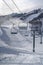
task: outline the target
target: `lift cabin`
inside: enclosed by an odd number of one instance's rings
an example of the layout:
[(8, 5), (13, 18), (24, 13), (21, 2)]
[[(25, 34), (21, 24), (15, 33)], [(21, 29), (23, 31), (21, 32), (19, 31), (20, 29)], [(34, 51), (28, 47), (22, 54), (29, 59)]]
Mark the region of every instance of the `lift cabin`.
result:
[(18, 32), (17, 27), (15, 25), (14, 23), (11, 29), (11, 34), (17, 34)]

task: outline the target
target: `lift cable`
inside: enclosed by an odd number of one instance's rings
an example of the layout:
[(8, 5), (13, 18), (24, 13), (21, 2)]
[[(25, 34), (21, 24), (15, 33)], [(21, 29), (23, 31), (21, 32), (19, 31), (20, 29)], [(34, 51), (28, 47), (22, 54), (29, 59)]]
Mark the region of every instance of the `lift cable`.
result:
[(6, 2), (5, 0), (2, 1), (9, 7), (9, 9), (13, 12), (14, 12), (11, 8)]
[(16, 7), (21, 14), (22, 12), (21, 11), (14, 1), (15, 0), (12, 0), (13, 3)]

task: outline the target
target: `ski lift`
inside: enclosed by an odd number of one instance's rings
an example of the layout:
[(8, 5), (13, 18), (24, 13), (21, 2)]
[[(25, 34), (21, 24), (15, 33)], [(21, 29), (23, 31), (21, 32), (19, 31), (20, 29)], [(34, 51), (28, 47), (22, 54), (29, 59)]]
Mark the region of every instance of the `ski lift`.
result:
[(17, 34), (18, 32), (18, 31), (15, 25), (13, 24), (12, 28), (11, 29), (11, 34)]
[(42, 33), (41, 29), (42, 25), (42, 21), (39, 20), (36, 20), (28, 22), (32, 25), (31, 30), (33, 33), (33, 52), (35, 52), (35, 39), (36, 31), (40, 36), (40, 42), (42, 45)]
[(35, 31), (35, 35), (40, 35), (41, 34), (41, 30), (42, 22), (40, 21), (32, 21), (28, 22), (31, 24), (31, 30), (32, 34), (34, 30)]

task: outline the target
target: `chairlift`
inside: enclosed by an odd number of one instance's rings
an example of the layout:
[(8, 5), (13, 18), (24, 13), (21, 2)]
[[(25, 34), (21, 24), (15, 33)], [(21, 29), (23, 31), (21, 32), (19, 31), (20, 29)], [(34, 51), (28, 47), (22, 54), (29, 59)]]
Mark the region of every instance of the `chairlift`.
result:
[(11, 29), (11, 34), (17, 34), (18, 33), (18, 29), (17, 31), (16, 26), (15, 28), (13, 24), (13, 27)]
[(26, 37), (29, 36), (29, 31), (26, 31), (25, 37), (26, 35)]
[(28, 35), (29, 34), (25, 34), (26, 38)]
[(40, 42), (42, 45), (42, 31), (41, 33), (42, 22), (39, 20), (36, 21), (36, 20), (28, 22), (31, 24), (32, 24), (32, 29), (31, 29), (33, 33), (33, 52), (35, 52), (35, 35), (36, 37), (35, 32), (37, 32), (39, 33), (40, 36), (41, 34), (40, 38)]

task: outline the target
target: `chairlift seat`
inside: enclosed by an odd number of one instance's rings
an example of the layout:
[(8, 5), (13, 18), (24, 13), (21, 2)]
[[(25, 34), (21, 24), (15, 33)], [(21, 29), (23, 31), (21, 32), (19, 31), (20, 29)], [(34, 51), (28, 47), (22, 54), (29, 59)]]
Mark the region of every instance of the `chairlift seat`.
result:
[(25, 34), (25, 36), (28, 36), (28, 34)]
[(17, 34), (17, 32), (11, 32), (11, 34)]
[(18, 30), (14, 28), (12, 28), (11, 33), (12, 34), (17, 34), (18, 32)]

